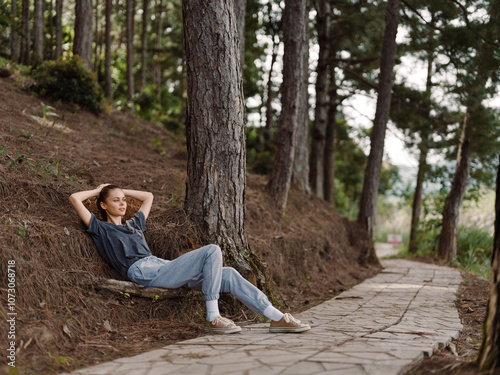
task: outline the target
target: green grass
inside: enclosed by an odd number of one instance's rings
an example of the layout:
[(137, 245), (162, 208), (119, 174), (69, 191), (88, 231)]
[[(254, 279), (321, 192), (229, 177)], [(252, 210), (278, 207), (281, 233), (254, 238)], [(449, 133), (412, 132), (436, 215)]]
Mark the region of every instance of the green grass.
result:
[[(460, 226), (458, 230), (457, 243), (457, 257), (452, 263), (453, 266), (466, 270), (482, 277), (489, 278), (490, 274), (492, 252), (493, 248), (493, 235), (485, 230), (473, 227)], [(419, 244), (416, 256), (437, 256), (437, 252), (440, 230), (440, 228), (429, 228), (419, 233)]]
[(453, 265), (467, 270), (473, 273), (489, 279), (491, 266), (491, 262), (493, 247), (493, 235), (483, 230), (473, 227), (462, 227), (459, 228), (457, 242), (457, 257), (453, 264)]

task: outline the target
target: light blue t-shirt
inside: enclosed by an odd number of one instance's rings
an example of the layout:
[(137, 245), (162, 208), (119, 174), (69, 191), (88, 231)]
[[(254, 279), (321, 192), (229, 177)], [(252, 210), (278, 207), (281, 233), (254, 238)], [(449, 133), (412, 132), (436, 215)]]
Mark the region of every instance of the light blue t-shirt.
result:
[(127, 272), (130, 266), (137, 261), (152, 254), (144, 238), (144, 233), (146, 230), (145, 221), (145, 217), (142, 211), (138, 211), (131, 219), (120, 225), (116, 225), (111, 223), (98, 220), (92, 212), (89, 228), (82, 224), (82, 228), (91, 235), (100, 255), (123, 277), (127, 278)]

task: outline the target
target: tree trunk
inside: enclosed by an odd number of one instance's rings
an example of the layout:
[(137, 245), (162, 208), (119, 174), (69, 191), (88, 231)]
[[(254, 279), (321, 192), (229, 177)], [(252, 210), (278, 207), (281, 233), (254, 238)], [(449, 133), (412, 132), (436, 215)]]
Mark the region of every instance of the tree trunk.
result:
[(328, 111), (328, 119), (326, 133), (324, 159), (324, 168), (323, 172), (324, 174), (323, 181), (324, 199), (328, 202), (334, 205), (335, 201), (334, 178), (335, 180), (335, 139), (336, 127), (337, 107), (339, 104), (337, 101), (337, 89), (335, 79), (335, 71), (333, 67), (330, 67), (330, 88), (329, 93), (330, 101)]
[(389, 115), (393, 80), (393, 73), (396, 45), (396, 37), (399, 21), (399, 13), (401, 0), (389, 0), (386, 13), (386, 26), (383, 41), (380, 74), (379, 79), (377, 103), (371, 138), (371, 147), (364, 176), (363, 189), (361, 197), (358, 220), (366, 229), (370, 238), (372, 238), (375, 218), (376, 204), (379, 187), (381, 168), (383, 156), (386, 127)]
[(95, 1), (94, 20), (94, 27), (95, 25), (94, 34), (94, 47), (95, 45), (93, 56), (94, 54), (94, 61), (93, 70), (96, 74), (98, 72), (99, 56), (99, 43), (100, 45), (99, 36), (99, 1), (97, 0)]
[[(309, 76), (309, 34), (310, 32), (308, 18), (304, 24), (305, 47), (303, 54), (303, 76), (300, 97), (300, 106), (298, 110), (299, 114), (298, 119), (299, 121), (297, 129), (297, 144), (294, 159), (294, 167), (292, 177), (292, 184), (299, 190), (309, 195), (311, 191), (309, 181), (309, 98), (308, 94)], [(309, 12), (309, 5), (307, 5), (306, 12), (307, 16)]]
[(56, 0), (56, 36), (55, 55), (55, 59), (58, 59), (62, 54), (62, 16), (63, 4), (63, 0)]
[(425, 133), (421, 133), (422, 139), (420, 145), (420, 152), (416, 186), (414, 196), (412, 210), (412, 214), (409, 245), (409, 252), (413, 254), (417, 252), (418, 243), (417, 236), (420, 218), (423, 193), (423, 186), (425, 175), (427, 168), (427, 163), (426, 161), (428, 153), (428, 135)]
[(19, 45), (19, 41), (18, 30), (16, 30), (17, 22), (18, 21), (15, 21), (17, 18), (18, 9), (17, 4), (17, 0), (12, 0), (11, 5), (11, 10), (13, 22), (11, 26), (11, 39), (10, 37), (11, 45), (11, 60), (16, 63), (20, 62), (19, 61), (19, 52), (20, 54)]
[(34, 25), (33, 32), (34, 36), (33, 45), (33, 57), (35, 61), (41, 61), (43, 58), (43, 44), (44, 28), (43, 5), (43, 0), (34, 0)]
[(317, 14), (317, 27), (319, 47), (319, 53), (317, 69), (316, 90), (316, 98), (315, 117), (313, 125), (310, 165), (310, 182), (313, 193), (320, 197), (324, 196), (323, 191), (324, 184), (323, 182), (324, 172), (325, 149), (328, 115), (328, 61), (330, 53), (331, 40), (330, 39), (330, 14), (331, 12), (329, 0), (320, 0), (315, 2)]
[(75, 35), (73, 49), (73, 53), (81, 57), (84, 61), (87, 69), (91, 70), (92, 64), (92, 33), (88, 31), (92, 30), (92, 12), (93, 8), (92, 4), (92, 0), (76, 0), (75, 15)]
[(126, 0), (126, 55), (127, 53), (126, 59), (127, 95), (127, 100), (131, 101), (134, 95), (135, 90), (134, 86), (133, 63), (133, 48), (134, 26), (134, 0)]
[(271, 36), (273, 41), (272, 48), (271, 64), (270, 64), (268, 81), (267, 86), (266, 111), (266, 120), (264, 134), (264, 138), (267, 149), (270, 149), (270, 144), (272, 140), (273, 111), (272, 106), (272, 102), (274, 98), (273, 84), (272, 79), (272, 75), (274, 67), (277, 57), (277, 53), (278, 43), (275, 42), (275, 36)]
[(22, 63), (26, 65), (30, 65), (31, 50), (31, 46), (30, 39), (31, 41), (30, 32), (30, 4), (29, 0), (23, 0), (22, 5), (22, 19), (21, 26), (24, 36), (21, 40), (21, 59)]
[(412, 211), (409, 246), (409, 252), (413, 254), (417, 253), (418, 241), (417, 236), (420, 218), (423, 193), (423, 185), (427, 168), (427, 162), (426, 162), (429, 149), (429, 133), (431, 131), (431, 108), (430, 108), (432, 88), (432, 80), (434, 60), (434, 51), (429, 49), (428, 54), (427, 74), (426, 83), (426, 96), (428, 107), (425, 114), (428, 122), (429, 129), (422, 129), (420, 132), (421, 141), (419, 146), (420, 152), (416, 186), (414, 195)]
[[(156, 16), (157, 23), (157, 29), (156, 50), (157, 56), (160, 52), (161, 48), (162, 24), (162, 0), (157, 0), (157, 18)], [(161, 105), (161, 95), (162, 75), (161, 66), (157, 58), (155, 66), (155, 73), (156, 89), (157, 103)]]
[(196, 0), (183, 0), (183, 11), (184, 40), (186, 59), (188, 103), (187, 108), (186, 136), (188, 156), (185, 210), (191, 220), (200, 224), (207, 236), (208, 240), (221, 246), (227, 262), (248, 277), (256, 271), (260, 273), (259, 280), (263, 280), (261, 270), (257, 269), (252, 272), (249, 261), (250, 253), (245, 232), (246, 158), (244, 108), (239, 46), (233, 3), (222, 0), (216, 0), (201, 3)]
[(140, 91), (144, 90), (146, 86), (146, 82), (147, 60), (147, 30), (149, 14), (149, 0), (143, 0), (142, 34), (141, 41), (142, 41), (141, 52), (141, 72)]
[(234, 4), (235, 10), (235, 14), (238, 32), (239, 40), (239, 49), (241, 65), (243, 71), (244, 63), (245, 37), (245, 22), (246, 10), (247, 0), (235, 0)]
[(46, 3), (48, 7), (47, 13), (48, 11), (48, 32), (50, 36), (50, 46), (48, 49), (49, 52), (44, 55), (46, 55), (46, 59), (54, 60), (54, 47), (55, 37), (54, 30), (55, 32), (54, 21), (53, 11), (54, 7), (53, 0), (51, 0), (47, 2)]
[(112, 87), (111, 64), (111, 30), (112, 26), (111, 22), (112, 4), (112, 0), (106, 0), (105, 15), (105, 70), (104, 74), (105, 82), (105, 95), (107, 99), (112, 99), (113, 95)]
[(478, 358), (479, 367), (481, 371), (491, 370), (500, 368), (500, 277), (500, 157), (496, 185), (496, 199), (495, 210), (496, 214), (493, 250), (491, 265), (490, 286), (490, 298), (488, 303), (482, 343)]
[(269, 184), (271, 194), (279, 210), (283, 212), (286, 207), (291, 182), (297, 137), (297, 132), (301, 102), (301, 89), (303, 85), (304, 63), (303, 55), (306, 49), (305, 22), (307, 22), (306, 2), (302, 0), (286, 0), (283, 18), (284, 43), (283, 82), (281, 87), (282, 97), (282, 111), (280, 119), (275, 161)]
[(469, 181), (469, 172), (471, 164), (471, 141), (472, 123), (468, 109), (464, 119), (460, 142), (457, 157), (457, 162), (455, 174), (450, 191), (445, 201), (445, 205), (443, 210), (442, 227), (439, 240), (438, 251), (439, 257), (445, 261), (450, 262), (456, 258), (457, 247), (457, 236), (459, 215), (464, 196), (467, 190), (467, 186)]
[(185, 126), (186, 120), (186, 101), (185, 97), (186, 85), (186, 64), (184, 51), (182, 51), (181, 70), (181, 74), (179, 88), (179, 95), (181, 102), (181, 109), (179, 117), (179, 124), (184, 124)]

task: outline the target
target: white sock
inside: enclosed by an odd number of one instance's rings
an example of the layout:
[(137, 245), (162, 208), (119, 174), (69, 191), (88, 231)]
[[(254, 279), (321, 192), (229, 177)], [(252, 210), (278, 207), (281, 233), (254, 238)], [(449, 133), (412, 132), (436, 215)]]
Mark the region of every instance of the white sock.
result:
[(207, 319), (210, 322), (212, 322), (216, 317), (220, 315), (218, 305), (218, 300), (212, 300), (210, 301), (206, 301)]
[(284, 315), (284, 314), (274, 307), (275, 306), (270, 305), (264, 310), (263, 315), (269, 319), (274, 321), (278, 321), (282, 319)]

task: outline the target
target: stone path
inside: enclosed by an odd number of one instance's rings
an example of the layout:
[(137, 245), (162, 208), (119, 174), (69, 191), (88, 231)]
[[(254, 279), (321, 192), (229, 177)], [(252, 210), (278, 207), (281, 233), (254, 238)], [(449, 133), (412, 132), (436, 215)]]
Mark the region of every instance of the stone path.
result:
[(462, 327), (454, 302), (456, 293), (461, 280), (460, 272), (455, 269), (397, 259), (381, 260), (385, 268), (382, 272), (334, 298), (296, 316), (311, 325), (311, 332), (296, 334), (271, 334), (266, 330), (267, 324), (255, 325), (244, 327), (242, 333), (224, 336), (212, 335), (185, 341), (133, 357), (118, 359), (114, 361), (74, 372), (83, 375), (116, 374), (125, 375), (202, 374), (288, 374), (317, 374), (380, 375), (402, 374), (407, 367), (447, 345), (451, 339), (457, 337)]
[(380, 258), (384, 258), (398, 255), (399, 251), (399, 250), (395, 248), (393, 244), (387, 243), (375, 243), (375, 247), (377, 255)]

